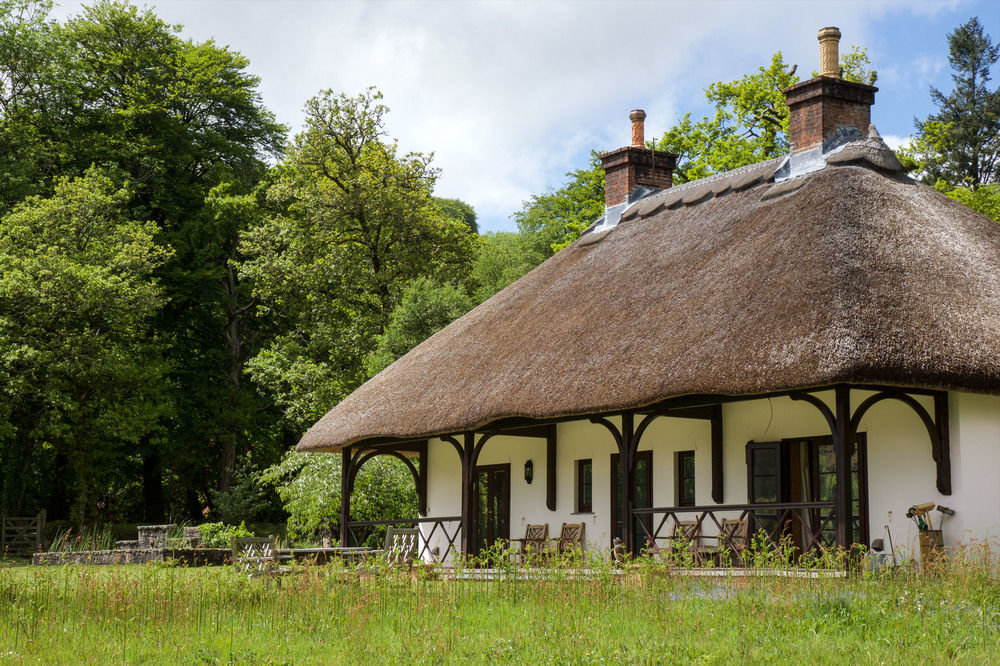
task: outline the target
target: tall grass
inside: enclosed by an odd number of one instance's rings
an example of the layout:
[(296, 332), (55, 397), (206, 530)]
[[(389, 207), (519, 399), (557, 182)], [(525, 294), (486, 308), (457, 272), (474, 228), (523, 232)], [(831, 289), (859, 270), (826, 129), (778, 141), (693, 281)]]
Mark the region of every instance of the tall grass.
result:
[(1000, 589), (995, 557), (969, 553), (921, 574), (907, 568), (847, 577), (793, 577), (781, 575), (788, 564), (755, 566), (739, 576), (698, 576), (704, 571), (676, 569), (647, 557), (616, 569), (605, 555), (578, 558), (567, 563), (547, 561), (543, 570), (522, 567), (499, 551), (472, 565), (489, 565), (489, 576), (477, 568), (393, 567), (382, 561), (355, 568), (334, 565), (296, 568), (284, 576), (250, 578), (232, 567), (193, 569), (158, 566), (91, 567), (87, 566), (0, 568), (0, 663), (164, 663), (245, 664), (465, 662), (599, 663), (749, 663), (772, 662), (862, 663), (988, 663), (1000, 656)]

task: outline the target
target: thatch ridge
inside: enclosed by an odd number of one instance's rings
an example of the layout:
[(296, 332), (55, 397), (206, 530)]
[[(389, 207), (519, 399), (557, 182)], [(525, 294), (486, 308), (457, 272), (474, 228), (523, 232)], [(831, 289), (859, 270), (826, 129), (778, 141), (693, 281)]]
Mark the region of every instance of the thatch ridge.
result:
[[(845, 382), (1000, 393), (1000, 225), (908, 178), (857, 166), (832, 166), (779, 185), (755, 176), (775, 164), (759, 165), (642, 199), (618, 225), (593, 242), (582, 238), (429, 339), (355, 391), (309, 430), (299, 444), (299, 450), (333, 450), (362, 439), (423, 437), (474, 429), (505, 418), (553, 419), (636, 408), (687, 394), (752, 395)], [(699, 188), (715, 193), (690, 205), (668, 206)], [(756, 183), (738, 192), (734, 185)]]

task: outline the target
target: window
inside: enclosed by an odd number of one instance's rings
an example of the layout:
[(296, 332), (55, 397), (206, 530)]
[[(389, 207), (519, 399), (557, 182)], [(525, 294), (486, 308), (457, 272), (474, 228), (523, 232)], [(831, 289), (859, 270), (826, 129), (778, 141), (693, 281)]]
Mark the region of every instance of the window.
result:
[(577, 503), (576, 512), (588, 513), (593, 511), (592, 496), (592, 459), (582, 459), (576, 461)]
[(682, 451), (676, 453), (676, 484), (677, 506), (695, 506), (695, 451)]
[[(748, 492), (750, 504), (767, 503), (822, 502), (834, 501), (836, 489), (836, 462), (830, 435), (817, 437), (789, 439), (773, 442), (751, 442), (747, 444)], [(852, 447), (850, 463), (852, 517), (849, 536), (854, 542), (867, 544), (869, 539), (866, 434), (858, 433), (856, 445)], [(807, 514), (802, 514), (810, 526), (823, 526), (818, 535), (824, 545), (833, 545), (835, 541), (835, 526), (827, 510), (809, 509)], [(758, 511), (757, 518), (768, 531), (776, 529), (777, 512)], [(793, 538), (802, 541), (801, 535), (794, 533), (804, 528), (797, 524), (790, 528)]]

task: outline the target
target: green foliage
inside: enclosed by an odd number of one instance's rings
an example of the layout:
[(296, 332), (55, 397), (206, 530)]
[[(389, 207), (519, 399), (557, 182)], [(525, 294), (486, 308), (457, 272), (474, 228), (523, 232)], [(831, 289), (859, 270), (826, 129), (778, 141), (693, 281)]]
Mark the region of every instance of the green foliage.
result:
[(562, 187), (542, 195), (535, 195), (528, 201), (524, 202), (521, 209), (513, 215), (521, 234), (525, 236), (530, 244), (529, 255), (539, 255), (546, 258), (573, 242), (581, 233), (604, 213), (604, 174), (597, 152), (591, 154), (590, 167), (567, 173), (568, 181)]
[(48, 548), (48, 552), (73, 552), (107, 550), (113, 549), (115, 544), (115, 536), (110, 525), (105, 524), (81, 528), (76, 530), (72, 528), (58, 531)]
[[(114, 461), (127, 455), (128, 447), (151, 433), (166, 409), (161, 390), (166, 368), (150, 323), (165, 299), (153, 272), (170, 257), (169, 250), (155, 244), (156, 224), (127, 219), (126, 206), (130, 192), (116, 188), (107, 177), (92, 169), (79, 179), (59, 179), (52, 198), (31, 197), (0, 220), (0, 397), (14, 412), (15, 441), (26, 448), (21, 457), (51, 445), (69, 461), (73, 476), (67, 480), (75, 496), (74, 509), (78, 522), (92, 518), (98, 491), (112, 481), (119, 468)], [(3, 482), (8, 502), (14, 485), (24, 481), (12, 475)], [(8, 449), (5, 462), (15, 459)], [(23, 494), (23, 485), (13, 493)]]
[(287, 525), (289, 538), (310, 537), (322, 531), (333, 532), (339, 521), (341, 482), (341, 457), (333, 454), (305, 454), (289, 451), (280, 462), (263, 471), (260, 480), (276, 489), (289, 516)]
[(229, 525), (223, 522), (207, 523), (198, 524), (198, 530), (201, 536), (203, 545), (210, 548), (231, 548), (232, 538), (246, 538), (253, 537), (254, 533), (246, 527), (245, 523), (242, 520), (239, 525)]
[(475, 234), (479, 233), (476, 213), (472, 206), (458, 199), (452, 199), (432, 197), (434, 202), (445, 217), (462, 222), (468, 227), (471, 233)]
[[(341, 456), (336, 454), (302, 454), (290, 450), (280, 462), (263, 471), (261, 481), (275, 487), (288, 513), (288, 535), (292, 538), (309, 538), (319, 534), (335, 534), (339, 525), (341, 481)], [(414, 480), (401, 461), (385, 456), (378, 456), (365, 463), (358, 473), (352, 495), (351, 516), (352, 520), (388, 520), (417, 516), (417, 501)]]
[(370, 89), (355, 97), (326, 91), (306, 104), (306, 129), (296, 138), (285, 162), (278, 168), (267, 191), (269, 215), (244, 235), (242, 247), (248, 258), (240, 264), (240, 276), (253, 281), (261, 312), (280, 322), (279, 331), (249, 364), (253, 378), (268, 389), (290, 423), (301, 427), (318, 418), (366, 378), (364, 359), (373, 352), (406, 283), (424, 275), (448, 283), (462, 283), (469, 274), (476, 239), (464, 221), (446, 216), (431, 195), (437, 174), (428, 157), (417, 152), (399, 156), (396, 143), (384, 140), (384, 120), (388, 111), (376, 90)]
[(961, 187), (949, 188), (943, 181), (939, 181), (935, 187), (957, 201), (991, 218), (1000, 223), (1000, 183), (990, 183), (975, 189), (967, 187)]
[(399, 304), (393, 312), (384, 333), (378, 338), (378, 344), (374, 352), (367, 360), (367, 369), (372, 377), (421, 342), (473, 308), (473, 302), (462, 289), (453, 285), (440, 285), (431, 279), (422, 277), (413, 281), (404, 287)]
[(538, 250), (530, 235), (506, 232), (493, 232), (480, 237), (480, 244), (474, 260), (471, 279), (473, 286), (473, 298), (477, 303), (485, 300), (524, 275), (544, 260), (548, 254)]
[(949, 62), (953, 71), (954, 90), (948, 95), (932, 87), (929, 94), (939, 110), (922, 121), (915, 120), (917, 135), (911, 146), (910, 155), (923, 180), (931, 185), (941, 180), (953, 187), (962, 187), (975, 190), (984, 184), (997, 181), (1000, 170), (1000, 89), (989, 90), (990, 69), (1000, 58), (1000, 46), (994, 44), (976, 17), (972, 19), (949, 34)]
[(280, 505), (280, 500), (272, 487), (260, 482), (257, 466), (249, 455), (244, 455), (239, 460), (234, 471), (232, 485), (228, 491), (215, 490), (211, 493), (213, 517), (217, 517), (221, 522), (235, 524), (239, 521), (264, 522), (269, 521), (283, 521), (286, 517)]
[[(840, 76), (845, 80), (874, 86), (878, 79), (877, 71), (873, 70), (866, 48), (852, 45), (849, 51), (840, 55)], [(819, 74), (814, 72), (813, 77)]]
[(789, 71), (780, 51), (773, 55), (769, 65), (734, 81), (713, 83), (706, 90), (706, 99), (715, 106), (715, 114), (694, 122), (688, 113), (658, 141), (656, 147), (677, 154), (678, 160), (674, 175), (675, 185), (786, 154), (788, 150), (788, 111), (782, 90), (798, 82), (799, 78)]
[[(148, 342), (159, 350), (158, 359), (138, 353), (125, 357), (135, 371), (157, 379), (146, 382), (143, 432), (128, 452), (88, 464), (103, 477), (94, 486), (110, 497), (128, 488), (142, 490), (141, 499), (128, 499), (148, 520), (165, 518), (163, 483), (171, 478), (180, 488), (170, 509), (178, 514), (198, 505), (213, 484), (226, 490), (237, 454), (252, 443), (273, 445), (276, 428), (264, 418), (269, 410), (242, 373), (256, 334), (248, 317), (249, 289), (242, 290), (228, 263), (234, 259), (238, 229), (248, 220), (237, 207), (224, 205), (222, 198), (247, 193), (265, 170), (265, 159), (277, 156), (284, 142), (284, 130), (260, 103), (257, 78), (248, 73), (246, 59), (224, 47), (180, 38), (179, 27), (166, 25), (151, 12), (120, 2), (98, 1), (61, 25), (48, 17), (50, 2), (7, 0), (0, 4), (0, 214), (13, 210), (31, 194), (49, 198), (63, 178), (81, 177), (93, 164), (129, 186), (120, 204), (127, 219), (156, 222), (155, 239), (167, 259), (155, 268), (163, 289)], [(65, 447), (59, 444), (54, 452), (36, 449), (26, 467), (9, 455), (0, 460), (5, 469), (18, 468), (20, 478), (65, 480)], [(70, 484), (48, 481), (46, 491), (31, 502), (48, 500), (51, 517), (59, 516), (65, 505), (60, 493)], [(0, 415), (8, 415), (20, 434), (36, 429), (29, 410), (10, 415), (11, 405), (0, 400)], [(212, 206), (206, 206), (214, 187), (226, 184)], [(74, 429), (64, 409), (60, 429)], [(142, 469), (143, 486), (133, 482)]]

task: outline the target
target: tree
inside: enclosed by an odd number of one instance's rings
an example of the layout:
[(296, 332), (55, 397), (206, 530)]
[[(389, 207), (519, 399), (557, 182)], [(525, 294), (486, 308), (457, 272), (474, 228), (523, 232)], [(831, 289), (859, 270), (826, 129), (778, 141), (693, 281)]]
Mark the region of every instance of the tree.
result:
[(1000, 59), (1000, 49), (985, 31), (975, 16), (948, 36), (950, 62), (955, 89), (947, 95), (932, 87), (929, 94), (939, 110), (922, 121), (915, 119), (917, 135), (911, 151), (924, 181), (932, 184), (942, 180), (952, 187), (965, 187), (974, 190), (984, 184), (998, 181), (1000, 165), (1000, 89), (989, 90), (990, 68)]
[[(129, 181), (128, 217), (158, 223), (157, 242), (170, 251), (170, 259), (157, 269), (167, 297), (155, 324), (162, 352), (171, 362), (163, 413), (173, 415), (160, 425), (171, 438), (141, 442), (144, 506), (140, 509), (146, 520), (163, 519), (165, 497), (176, 497), (173, 511), (196, 512), (212, 486), (228, 487), (237, 455), (254, 441), (274, 441), (274, 425), (261, 423), (259, 416), (268, 407), (244, 376), (243, 363), (251, 355), (252, 321), (246, 314), (250, 296), (229, 268), (247, 211), (223, 199), (248, 194), (266, 169), (265, 161), (280, 154), (285, 130), (261, 104), (257, 78), (248, 73), (246, 58), (210, 42), (200, 43), (180, 38), (178, 27), (166, 25), (151, 12), (118, 2), (99, 1), (61, 25), (48, 19), (49, 2), (5, 0), (0, 6), (0, 214), (30, 195), (49, 196), (60, 177), (81, 175), (92, 163), (107, 167)], [(212, 202), (209, 193), (223, 185)]]
[(446, 283), (461, 283), (468, 277), (475, 240), (465, 222), (442, 214), (431, 195), (437, 175), (429, 156), (417, 153), (399, 155), (396, 143), (385, 140), (384, 122), (387, 111), (377, 90), (371, 88), (355, 97), (326, 91), (306, 103), (306, 129), (296, 137), (285, 161), (277, 168), (266, 196), (271, 209), (263, 221), (245, 234), (242, 247), (248, 258), (240, 264), (240, 276), (253, 281), (262, 312), (279, 322), (279, 331), (250, 364), (253, 377), (268, 388), (290, 422), (302, 426), (316, 419), (368, 377), (363, 361), (374, 349), (407, 283), (424, 275)]
[[(288, 514), (288, 534), (293, 538), (310, 538), (316, 535), (332, 535), (338, 532), (340, 513), (341, 456), (336, 454), (305, 454), (289, 451), (281, 462), (264, 471), (260, 477), (262, 482), (276, 489)], [(417, 495), (412, 475), (400, 461), (386, 456), (376, 456), (361, 467), (356, 478), (351, 503), (351, 517), (355, 520), (386, 520), (417, 517)]]
[(713, 83), (705, 91), (707, 100), (715, 106), (715, 115), (693, 123), (689, 112), (657, 142), (657, 148), (677, 154), (678, 160), (673, 182), (681, 183), (786, 154), (788, 150), (788, 111), (782, 90), (798, 82), (798, 78), (784, 62), (780, 51), (773, 55), (769, 65), (734, 81)]
[(452, 199), (433, 197), (433, 201), (437, 204), (442, 214), (446, 217), (464, 223), (472, 234), (477, 234), (479, 233), (476, 213), (472, 206), (458, 199)]
[(536, 195), (522, 205), (522, 209), (513, 215), (521, 233), (529, 239), (531, 249), (546, 258), (574, 240), (604, 213), (604, 172), (597, 152), (592, 152), (589, 168), (567, 172), (568, 181), (560, 188), (542, 195)]
[(123, 467), (114, 460), (131, 458), (131, 446), (156, 432), (168, 403), (162, 394), (167, 368), (158, 349), (160, 341), (150, 327), (165, 298), (153, 272), (169, 258), (170, 251), (154, 243), (156, 224), (128, 219), (127, 205), (132, 193), (115, 187), (110, 179), (93, 169), (78, 179), (57, 179), (52, 198), (30, 197), (0, 220), (0, 397), (12, 416), (11, 445), (3, 449), (3, 508), (16, 512), (24, 509), (26, 484), (34, 463), (32, 456), (44, 457), (49, 446), (70, 471), (64, 482), (72, 493), (73, 516), (80, 524), (94, 518), (101, 491), (114, 484)]
[(484, 301), (527, 273), (542, 262), (551, 250), (551, 244), (546, 246), (544, 255), (533, 242), (528, 234), (504, 232), (496, 232), (480, 236), (480, 244), (474, 260), (471, 278), (473, 299), (477, 303)]
[(378, 338), (378, 345), (367, 361), (368, 374), (373, 376), (420, 343), (465, 313), (473, 307), (473, 302), (462, 288), (452, 285), (440, 285), (430, 278), (420, 277), (410, 283), (403, 289), (399, 304), (393, 312), (384, 332)]
[[(687, 113), (655, 143), (655, 148), (674, 153), (679, 157), (673, 176), (674, 183), (679, 184), (786, 154), (788, 150), (788, 109), (782, 91), (800, 80), (783, 60), (782, 53), (776, 52), (767, 66), (734, 81), (713, 83), (705, 91), (707, 100), (716, 108), (714, 114), (696, 121)], [(604, 176), (598, 153), (594, 152), (588, 169), (571, 172), (567, 183), (557, 190), (533, 197), (514, 215), (522, 234), (532, 239), (532, 249), (546, 256), (569, 244), (604, 213)], [(864, 49), (853, 47), (841, 57), (842, 76), (848, 80), (871, 83), (877, 78)]]
[[(715, 106), (715, 114), (693, 122), (689, 113), (663, 135), (656, 148), (678, 154), (678, 165), (674, 172), (674, 183), (679, 184), (787, 154), (789, 149), (788, 138), (789, 113), (783, 90), (799, 82), (794, 66), (788, 68), (780, 51), (774, 54), (769, 65), (734, 81), (713, 83), (705, 91), (707, 100)], [(845, 80), (873, 85), (877, 78), (865, 49), (853, 45), (850, 50), (841, 55), (841, 75)]]

